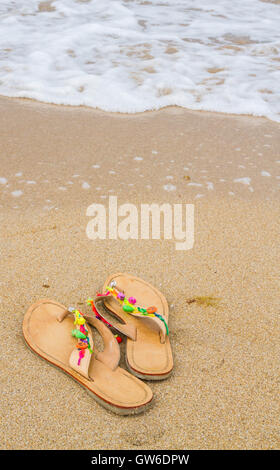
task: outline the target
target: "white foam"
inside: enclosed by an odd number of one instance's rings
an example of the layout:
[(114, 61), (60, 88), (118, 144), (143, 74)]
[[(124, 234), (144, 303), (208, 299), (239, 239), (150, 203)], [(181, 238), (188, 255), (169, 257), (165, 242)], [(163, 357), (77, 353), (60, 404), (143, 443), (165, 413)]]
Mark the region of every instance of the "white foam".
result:
[(138, 161), (142, 161), (143, 159), (143, 158), (139, 156), (135, 156), (134, 159), (134, 160)]
[(271, 177), (271, 174), (269, 172), (265, 171), (261, 171), (261, 176), (267, 177)]
[(167, 184), (163, 186), (164, 190), (169, 192), (174, 191), (176, 190), (176, 186), (170, 183)]
[(3, 177), (0, 177), (0, 184), (6, 185), (5, 184), (7, 183), (7, 179)]
[(234, 183), (241, 183), (245, 185), (250, 185), (251, 179), (250, 177), (244, 177), (242, 178), (234, 179)]
[(11, 191), (11, 195), (14, 197), (20, 197), (23, 193), (24, 192), (20, 190), (16, 190), (12, 192)]
[[(1, 0), (0, 11), (1, 26), (0, 35), (0, 93), (7, 96), (27, 97), (56, 104), (87, 105), (109, 111), (134, 113), (174, 105), (195, 109), (242, 114), (262, 115), (280, 121), (279, 71), (280, 9), (278, 4), (253, 0), (164, 0), (137, 1), (117, 0), (88, 1), (62, 0), (47, 2), (36, 0)], [(49, 11), (43, 6), (51, 3)]]
[(188, 186), (200, 187), (204, 186), (202, 184), (193, 182), (191, 182), (187, 184), (189, 185)]
[(82, 184), (82, 188), (86, 190), (88, 190), (90, 188), (90, 184), (86, 182), (83, 182)]

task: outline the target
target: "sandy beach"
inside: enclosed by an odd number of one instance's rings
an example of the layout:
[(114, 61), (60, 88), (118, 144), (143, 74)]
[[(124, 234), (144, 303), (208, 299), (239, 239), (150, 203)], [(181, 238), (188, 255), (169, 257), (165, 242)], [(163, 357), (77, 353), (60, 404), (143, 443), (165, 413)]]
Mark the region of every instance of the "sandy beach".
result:
[[(280, 133), (279, 124), (262, 118), (191, 111), (177, 107), (132, 115), (107, 113), (87, 108), (58, 106), (1, 97), (0, 102), (0, 215), (1, 221), (0, 250), (1, 254), (0, 299), (3, 338), (0, 344), (0, 449), (277, 449), (279, 445), (279, 231)], [(170, 305), (170, 335), (175, 364), (172, 376), (163, 382), (149, 383), (154, 393), (153, 407), (140, 416), (121, 417), (103, 409), (74, 381), (36, 356), (26, 347), (22, 333), (22, 320), (27, 308), (40, 298), (48, 298), (90, 312), (85, 300), (99, 290), (108, 274), (121, 271), (130, 273), (149, 281), (164, 293)], [(176, 252), (173, 240), (89, 240), (85, 232), (89, 219), (85, 212), (91, 203), (108, 204), (109, 195), (118, 196), (118, 203), (170, 203), (195, 204), (195, 242), (192, 250)], [(196, 296), (213, 296), (220, 299), (216, 306), (206, 306), (187, 302)]]

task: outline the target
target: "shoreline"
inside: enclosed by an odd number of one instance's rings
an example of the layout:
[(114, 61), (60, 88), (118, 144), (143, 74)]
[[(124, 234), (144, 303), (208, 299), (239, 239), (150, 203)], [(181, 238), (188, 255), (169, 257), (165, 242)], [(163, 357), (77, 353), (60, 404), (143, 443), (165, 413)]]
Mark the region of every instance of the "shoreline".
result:
[[(88, 108), (65, 107), (18, 99), (0, 97), (1, 124), (0, 217), (2, 229), (0, 239), (1, 262), (0, 307), (5, 323), (5, 340), (0, 343), (1, 412), (0, 439), (4, 449), (279, 449), (278, 424), (279, 332), (278, 324), (279, 272), (279, 241), (280, 127), (278, 123), (260, 118), (191, 111), (180, 108), (165, 109), (133, 115), (118, 115)], [(119, 271), (132, 273), (155, 285), (167, 298), (170, 308), (170, 335), (175, 364), (174, 372), (169, 379), (160, 383), (148, 382), (156, 396), (152, 408), (142, 415), (124, 418), (106, 411), (92, 400), (78, 385), (29, 351), (23, 341), (21, 327), (24, 313), (31, 304), (40, 298), (50, 298), (67, 305), (75, 305), (87, 312), (86, 299), (101, 287), (108, 274)], [(86, 208), (94, 202), (108, 206), (109, 195), (117, 195), (119, 204), (130, 202), (139, 208), (142, 203), (195, 204), (195, 242), (192, 250), (175, 251), (174, 240), (88, 240)], [(205, 306), (194, 303), (188, 304), (188, 299), (198, 296), (214, 296), (220, 299), (217, 306)]]
[(184, 111), (187, 113), (202, 114), (207, 114), (216, 116), (235, 117), (254, 119), (261, 119), (273, 123), (280, 125), (280, 122), (273, 120), (268, 117), (263, 115), (243, 114), (238, 114), (221, 111), (192, 109), (177, 105), (167, 105), (163, 107), (156, 109), (150, 109), (143, 111), (136, 112), (132, 113), (116, 111), (108, 111), (101, 108), (83, 105), (60, 104), (44, 101), (42, 101), (27, 97), (8, 96), (0, 94), (0, 100), (18, 101), (19, 104), (34, 105), (45, 106), (53, 108), (60, 108), (72, 110), (78, 109), (91, 111), (104, 114), (108, 116), (122, 117), (138, 117), (145, 114), (162, 112), (176, 109)]

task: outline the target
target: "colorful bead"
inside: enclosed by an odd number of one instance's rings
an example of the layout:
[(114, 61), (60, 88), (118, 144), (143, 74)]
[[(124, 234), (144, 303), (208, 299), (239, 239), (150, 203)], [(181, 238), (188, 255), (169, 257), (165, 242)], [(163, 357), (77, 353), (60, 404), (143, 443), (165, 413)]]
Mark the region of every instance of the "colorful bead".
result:
[(88, 347), (88, 349), (91, 355), (93, 352), (93, 351), (90, 345), (89, 340), (87, 337)]
[(86, 335), (78, 330), (74, 329), (76, 330), (72, 330), (72, 336), (77, 338), (80, 339), (86, 339)]
[(129, 303), (133, 305), (136, 303), (136, 299), (133, 297), (129, 297), (128, 300)]
[(131, 305), (124, 304), (123, 306), (123, 310), (126, 312), (131, 313), (135, 311), (135, 308)]
[(87, 336), (88, 334), (88, 332), (83, 325), (80, 325), (80, 331)]
[(147, 308), (147, 313), (151, 314), (155, 314), (153, 313), (157, 312), (157, 307), (153, 306)]
[(84, 350), (80, 350), (79, 353), (78, 365), (80, 365), (81, 360), (85, 355), (85, 351)]
[(76, 346), (78, 349), (86, 349), (88, 348), (88, 344), (84, 342), (80, 341), (79, 341)]
[(145, 308), (137, 307), (137, 308), (139, 312), (144, 314), (148, 312), (147, 311)]
[(125, 294), (121, 292), (120, 291), (117, 295), (117, 297), (119, 300), (124, 301), (125, 297)]

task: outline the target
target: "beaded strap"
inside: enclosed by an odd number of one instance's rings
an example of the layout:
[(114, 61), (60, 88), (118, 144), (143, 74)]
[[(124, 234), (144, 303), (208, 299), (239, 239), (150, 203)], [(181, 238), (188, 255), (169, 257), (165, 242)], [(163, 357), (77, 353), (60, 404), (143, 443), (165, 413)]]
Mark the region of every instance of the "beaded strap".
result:
[(117, 290), (115, 281), (112, 281), (109, 286), (106, 286), (106, 290), (105, 294), (97, 294), (97, 296), (106, 296), (112, 294), (115, 298), (121, 305), (123, 310), (127, 313), (135, 315), (150, 317), (156, 317), (160, 319), (164, 323), (166, 331), (166, 335), (169, 335), (169, 331), (168, 326), (164, 318), (161, 314), (157, 313), (157, 307), (153, 306), (146, 308), (141, 307), (136, 304), (137, 300), (131, 296), (127, 299), (124, 293)]
[(85, 319), (80, 311), (71, 307), (69, 307), (68, 311), (74, 314), (74, 321), (75, 329), (73, 329), (71, 333), (73, 337), (77, 338), (78, 340), (76, 346), (79, 351), (78, 366), (80, 366), (81, 361), (85, 355), (85, 351), (87, 348), (92, 355), (93, 351), (90, 345), (89, 339), (88, 336), (88, 331), (84, 324), (86, 323)]

